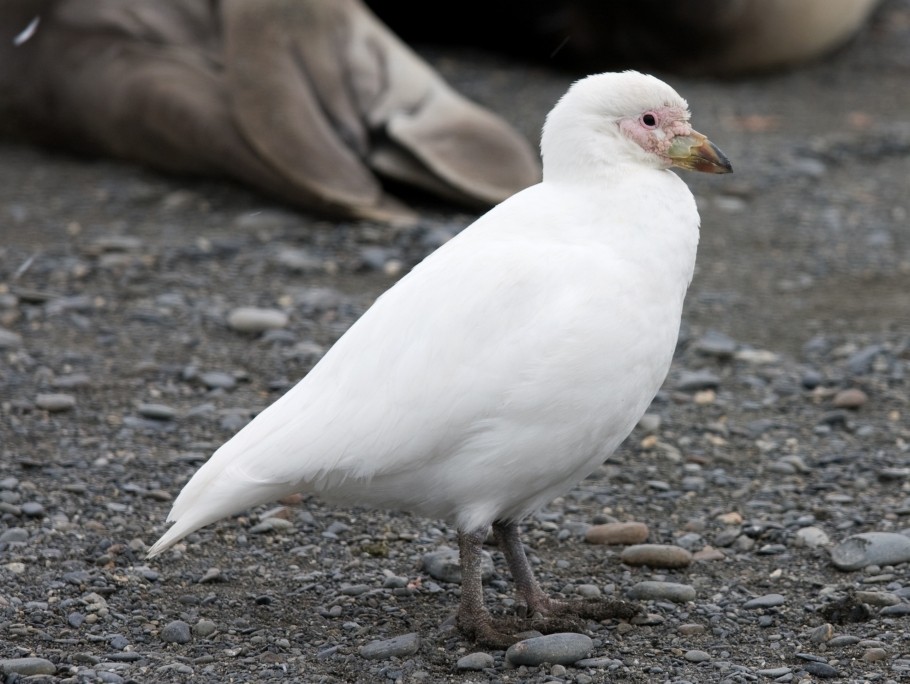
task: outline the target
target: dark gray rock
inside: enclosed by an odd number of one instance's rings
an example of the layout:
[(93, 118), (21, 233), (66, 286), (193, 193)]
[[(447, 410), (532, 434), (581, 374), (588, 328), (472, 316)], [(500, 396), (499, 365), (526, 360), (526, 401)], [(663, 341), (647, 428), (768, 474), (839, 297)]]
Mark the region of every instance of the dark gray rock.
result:
[(160, 632), (160, 636), (163, 641), (171, 643), (189, 643), (192, 639), (191, 630), (189, 624), (181, 620), (176, 620), (167, 624)]
[(393, 657), (404, 657), (416, 654), (419, 650), (421, 641), (419, 635), (415, 633), (410, 633), (389, 639), (373, 641), (361, 647), (359, 651), (360, 655), (364, 658), (374, 660), (381, 660)]

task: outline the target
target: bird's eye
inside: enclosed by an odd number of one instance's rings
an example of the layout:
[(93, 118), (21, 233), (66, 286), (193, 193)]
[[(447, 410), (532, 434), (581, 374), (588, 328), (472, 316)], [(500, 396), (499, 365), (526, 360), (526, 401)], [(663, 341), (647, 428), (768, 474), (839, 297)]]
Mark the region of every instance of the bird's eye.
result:
[(645, 127), (650, 128), (655, 128), (657, 125), (657, 117), (652, 112), (648, 112), (643, 114), (641, 118), (641, 122)]

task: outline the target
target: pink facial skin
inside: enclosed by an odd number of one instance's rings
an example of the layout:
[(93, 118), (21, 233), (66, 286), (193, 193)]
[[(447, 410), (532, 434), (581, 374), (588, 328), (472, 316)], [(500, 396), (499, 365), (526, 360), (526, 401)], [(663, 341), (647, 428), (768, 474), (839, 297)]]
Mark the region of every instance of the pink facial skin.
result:
[(625, 136), (632, 140), (647, 152), (655, 154), (665, 160), (669, 167), (670, 161), (667, 152), (674, 137), (691, 135), (692, 131), (689, 121), (689, 112), (685, 109), (674, 106), (665, 106), (643, 112), (635, 119), (622, 119), (619, 123), (620, 129)]

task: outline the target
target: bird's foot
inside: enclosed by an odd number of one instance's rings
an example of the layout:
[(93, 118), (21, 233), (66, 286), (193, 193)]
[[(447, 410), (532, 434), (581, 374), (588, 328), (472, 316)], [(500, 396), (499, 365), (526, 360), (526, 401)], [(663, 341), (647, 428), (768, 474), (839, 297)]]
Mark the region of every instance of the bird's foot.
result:
[(531, 616), (525, 620), (528, 627), (546, 634), (567, 631), (584, 631), (584, 620), (630, 619), (641, 611), (634, 603), (611, 599), (586, 599), (563, 601), (543, 597), (526, 608), (526, 612)]
[(600, 598), (582, 599), (561, 601), (549, 599), (545, 607), (535, 606), (535, 613), (539, 613), (545, 618), (553, 619), (564, 618), (574, 618), (600, 621), (607, 619), (630, 619), (639, 613), (640, 609), (636, 604), (620, 600)]
[(487, 647), (504, 649), (529, 636), (528, 632), (538, 632), (542, 634), (550, 634), (564, 632), (584, 632), (586, 628), (584, 620), (630, 619), (640, 612), (637, 605), (623, 601), (604, 599), (589, 599), (566, 601), (547, 599), (546, 602), (535, 604), (533, 613), (528, 616), (519, 616), (500, 618), (494, 618), (488, 614), (476, 619), (468, 619), (458, 615), (457, 624), (460, 631), (466, 638)]
[(523, 628), (519, 624), (520, 620), (513, 618), (494, 619), (491, 615), (487, 614), (479, 619), (464, 619), (459, 615), (456, 623), (459, 630), (466, 638), (483, 646), (496, 649), (506, 649), (523, 638), (521, 632), (531, 628)]

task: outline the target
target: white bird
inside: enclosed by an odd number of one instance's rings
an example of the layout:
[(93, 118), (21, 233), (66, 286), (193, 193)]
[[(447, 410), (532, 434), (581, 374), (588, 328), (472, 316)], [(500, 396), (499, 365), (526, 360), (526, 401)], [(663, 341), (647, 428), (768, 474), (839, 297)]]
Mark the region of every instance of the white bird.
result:
[(482, 600), (480, 548), (492, 525), (530, 615), (554, 616), (568, 611), (591, 617), (599, 611), (549, 600), (535, 580), (518, 536), (517, 523), (595, 470), (631, 432), (665, 379), (676, 344), (685, 292), (693, 274), (700, 222), (693, 196), (670, 166), (724, 174), (732, 168), (719, 149), (690, 127), (688, 105), (671, 87), (654, 77), (630, 71), (591, 76), (576, 82), (548, 115), (542, 134), (543, 181), (502, 202), (428, 257), (378, 299), (297, 385), (255, 418), (205, 463), (179, 494), (167, 519), (175, 523), (148, 552), (153, 557), (205, 524), (296, 492), (314, 492), (330, 502), (407, 510), (427, 517), (452, 519), (457, 524), (463, 581), (456, 624), (470, 637), (494, 645), (515, 639), (497, 627)]

